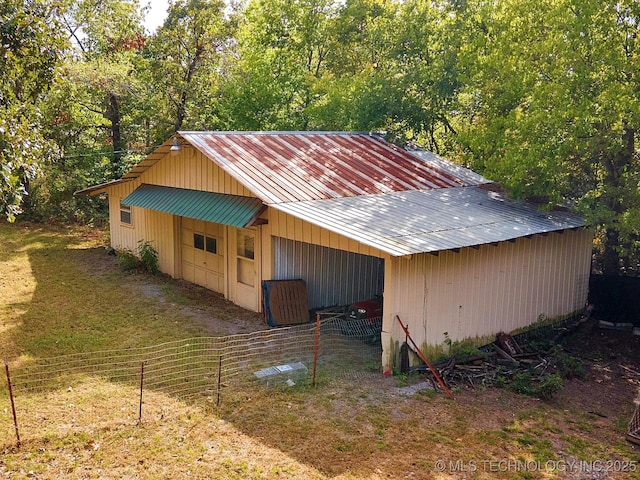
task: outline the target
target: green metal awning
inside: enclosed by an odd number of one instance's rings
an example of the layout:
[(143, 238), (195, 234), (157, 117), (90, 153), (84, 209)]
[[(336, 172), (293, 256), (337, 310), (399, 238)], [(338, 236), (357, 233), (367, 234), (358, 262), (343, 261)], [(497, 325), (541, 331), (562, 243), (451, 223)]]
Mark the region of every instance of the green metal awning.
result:
[(237, 227), (244, 227), (249, 225), (265, 207), (261, 200), (257, 198), (162, 186), (146, 184), (142, 184), (122, 201), (123, 205), (134, 206), (154, 210), (194, 219)]

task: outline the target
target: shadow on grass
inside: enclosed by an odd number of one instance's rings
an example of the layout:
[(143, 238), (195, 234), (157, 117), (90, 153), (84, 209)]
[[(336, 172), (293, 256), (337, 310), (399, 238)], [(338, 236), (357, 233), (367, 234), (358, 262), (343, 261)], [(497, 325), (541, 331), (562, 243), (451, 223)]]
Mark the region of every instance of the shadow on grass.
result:
[[(3, 280), (6, 289), (16, 292), (15, 285), (24, 284), (24, 290), (3, 299), (0, 311), (3, 327), (0, 333), (3, 354), (15, 370), (28, 371), (29, 367), (52, 357), (81, 355), (86, 352), (109, 351), (119, 352), (192, 337), (211, 336), (210, 327), (183, 313), (185, 306), (209, 298), (200, 290), (188, 289), (182, 290), (181, 283), (167, 278), (125, 273), (118, 268), (117, 259), (108, 255), (97, 237), (88, 237), (77, 231), (22, 224), (12, 225), (0, 224), (0, 260), (11, 267)], [(224, 397), (222, 409), (212, 408), (211, 415), (224, 415), (240, 430), (263, 443), (321, 471), (333, 474), (344, 472), (347, 468), (363, 469), (385, 442), (364, 436), (355, 441), (352, 412), (322, 401), (306, 418), (287, 406), (304, 406), (312, 396), (322, 395), (323, 386), (313, 391), (306, 387), (275, 392), (269, 389), (249, 386)], [(33, 390), (49, 397), (65, 379), (43, 378), (42, 385)], [(161, 295), (147, 295), (141, 292), (140, 284), (156, 285)], [(240, 310), (221, 302), (221, 310), (224, 315), (236, 315)], [(133, 377), (120, 384), (134, 386), (139, 378)], [(129, 369), (137, 373), (139, 363), (135, 359)], [(384, 425), (387, 421), (381, 413), (375, 417)], [(256, 329), (265, 329), (264, 324), (255, 324)], [(259, 405), (249, 399), (255, 395)]]

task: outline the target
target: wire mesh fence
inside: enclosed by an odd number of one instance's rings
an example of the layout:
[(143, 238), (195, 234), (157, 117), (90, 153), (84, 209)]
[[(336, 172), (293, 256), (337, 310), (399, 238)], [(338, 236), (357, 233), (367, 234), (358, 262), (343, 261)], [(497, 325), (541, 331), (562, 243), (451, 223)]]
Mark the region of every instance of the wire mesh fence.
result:
[[(367, 320), (347, 320), (339, 316), (319, 320), (315, 323), (284, 327), (233, 336), (190, 338), (148, 347), (81, 353), (50, 358), (17, 361), (6, 365), (8, 383), (14, 408), (20, 413), (20, 401), (27, 396), (76, 388), (91, 379), (118, 386), (123, 395), (140, 396), (140, 416), (143, 392), (163, 393), (177, 399), (214, 399), (219, 405), (228, 394), (261, 386), (277, 386), (312, 385), (317, 379), (342, 378), (356, 372), (379, 373), (381, 356), (380, 331), (381, 319)], [(9, 401), (9, 395), (3, 395), (0, 405)], [(131, 398), (128, 405), (134, 405), (136, 398)]]
[(640, 446), (640, 391), (637, 398), (634, 402), (636, 406), (634, 414), (630, 422), (629, 421), (627, 436), (628, 440)]

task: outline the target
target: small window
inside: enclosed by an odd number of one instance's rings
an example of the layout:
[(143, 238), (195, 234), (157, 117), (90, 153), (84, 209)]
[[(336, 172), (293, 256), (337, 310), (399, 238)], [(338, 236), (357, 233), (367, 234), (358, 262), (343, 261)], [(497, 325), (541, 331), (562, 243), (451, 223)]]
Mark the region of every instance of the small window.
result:
[(197, 249), (204, 250), (205, 248), (205, 238), (204, 236), (200, 234), (194, 233), (194, 247)]
[(132, 224), (131, 207), (132, 206), (125, 205), (121, 203), (120, 204), (120, 219), (121, 223), (125, 224), (130, 225)]
[(206, 237), (206, 251), (210, 253), (215, 254), (217, 253), (217, 240), (214, 238), (210, 237)]
[(237, 255), (249, 259), (254, 259), (254, 237), (252, 232), (247, 232), (247, 233), (239, 231), (237, 237)]

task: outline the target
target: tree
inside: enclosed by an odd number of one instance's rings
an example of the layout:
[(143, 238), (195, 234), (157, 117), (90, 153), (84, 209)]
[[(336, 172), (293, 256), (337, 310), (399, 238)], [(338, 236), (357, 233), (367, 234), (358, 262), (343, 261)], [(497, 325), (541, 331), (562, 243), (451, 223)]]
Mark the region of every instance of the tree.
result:
[(327, 56), (332, 47), (329, 33), (331, 20), (336, 10), (334, 3), (324, 0), (255, 0), (237, 14), (238, 19), (237, 42), (226, 56), (223, 70), (224, 80), (221, 91), (220, 109), (223, 128), (230, 129), (266, 130), (281, 129), (309, 129), (309, 119), (306, 110), (314, 101), (313, 85), (325, 74)]
[(149, 61), (148, 75), (154, 88), (149, 93), (153, 95), (161, 113), (157, 127), (156, 139), (163, 140), (173, 132), (181, 129), (186, 125), (192, 128), (206, 128), (199, 119), (208, 116), (207, 110), (214, 109), (218, 59), (227, 41), (227, 32), (223, 17), (223, 3), (219, 1), (205, 0), (178, 0), (170, 2), (167, 19), (150, 40), (144, 52)]
[(0, 213), (12, 222), (21, 211), (21, 203), (26, 195), (29, 183), (37, 175), (43, 158), (55, 154), (54, 146), (42, 136), (40, 107), (42, 99), (49, 89), (63, 45), (62, 39), (56, 27), (55, 12), (51, 3), (44, 0), (5, 0), (0, 6)]
[(636, 41), (639, 32), (640, 6), (635, 1), (567, 0), (522, 1), (504, 0), (490, 3), (469, 2), (466, 27), (471, 39), (461, 52), (462, 87), (457, 119), (460, 133), (458, 139), (464, 151), (461, 158), (475, 168), (506, 185), (516, 196), (536, 199), (549, 206), (559, 203), (577, 207), (597, 228), (603, 271), (609, 273), (637, 271), (640, 254), (640, 226), (637, 219), (640, 205), (638, 152), (635, 142), (640, 120), (638, 60)]
[(30, 183), (25, 212), (32, 220), (87, 221), (105, 216), (105, 205), (95, 197), (74, 196), (74, 192), (87, 186), (119, 177), (130, 166), (140, 127), (136, 127), (138, 83), (136, 72), (144, 39), (142, 35), (141, 16), (137, 0), (69, 0), (57, 3), (61, 6), (56, 12), (58, 34), (65, 36), (69, 41), (61, 54), (61, 60), (41, 108), (42, 116), (41, 134), (55, 144), (60, 154), (41, 163), (42, 175)]
[[(107, 139), (111, 147), (111, 178), (118, 178), (126, 168), (122, 163), (127, 150), (124, 122), (126, 103), (132, 103), (130, 98), (137, 90), (136, 60), (145, 43), (142, 26), (142, 14), (138, 0), (69, 0), (68, 8), (62, 18), (64, 24), (75, 49), (68, 52), (63, 75), (78, 95), (72, 98), (84, 107), (88, 122), (92, 127), (98, 123), (97, 115), (107, 122), (103, 125), (108, 131)], [(64, 91), (64, 83), (60, 87)]]

